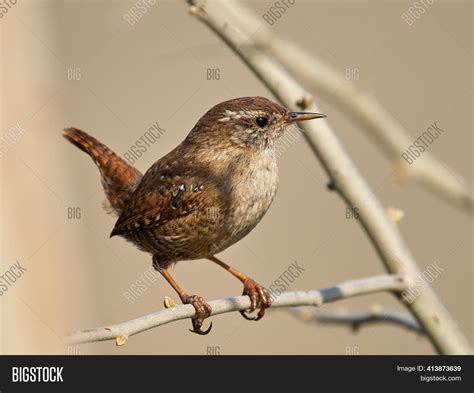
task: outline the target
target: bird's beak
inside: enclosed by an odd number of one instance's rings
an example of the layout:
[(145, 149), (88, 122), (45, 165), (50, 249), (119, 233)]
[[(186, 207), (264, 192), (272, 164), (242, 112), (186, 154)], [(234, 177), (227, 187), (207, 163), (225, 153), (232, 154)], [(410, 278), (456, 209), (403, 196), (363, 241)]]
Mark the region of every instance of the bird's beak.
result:
[(320, 113), (304, 112), (289, 112), (289, 117), (291, 121), (298, 121), (296, 122), (302, 121), (316, 119), (320, 118), (324, 118), (327, 116), (325, 115)]

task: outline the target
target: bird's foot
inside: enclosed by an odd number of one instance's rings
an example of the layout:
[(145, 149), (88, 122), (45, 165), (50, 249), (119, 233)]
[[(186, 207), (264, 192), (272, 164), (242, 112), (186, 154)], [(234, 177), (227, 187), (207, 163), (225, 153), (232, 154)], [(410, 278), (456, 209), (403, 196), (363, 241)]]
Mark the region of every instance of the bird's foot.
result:
[(271, 299), (269, 291), (264, 287), (253, 280), (249, 278), (244, 281), (244, 286), (243, 295), (248, 295), (251, 301), (251, 306), (248, 311), (251, 313), (256, 310), (257, 306), (260, 306), (260, 309), (256, 317), (249, 317), (246, 313), (246, 311), (240, 311), (241, 314), (245, 319), (250, 320), (258, 321), (264, 316), (266, 308), (270, 307), (271, 303)]
[(212, 314), (212, 309), (203, 299), (203, 298), (196, 295), (188, 295), (182, 299), (183, 304), (191, 304), (196, 309), (196, 313), (192, 320), (193, 329), (190, 331), (200, 335), (206, 335), (211, 331), (212, 327), (212, 322), (207, 330), (203, 331), (201, 329), (204, 319), (208, 318)]

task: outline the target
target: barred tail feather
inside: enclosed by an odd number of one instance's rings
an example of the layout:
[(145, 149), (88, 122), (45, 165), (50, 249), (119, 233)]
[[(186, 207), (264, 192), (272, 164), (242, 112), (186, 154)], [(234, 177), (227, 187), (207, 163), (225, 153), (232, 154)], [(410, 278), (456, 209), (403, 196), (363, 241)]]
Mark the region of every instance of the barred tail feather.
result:
[(119, 215), (127, 206), (130, 198), (141, 180), (142, 174), (135, 168), (129, 164), (105, 145), (90, 135), (83, 131), (76, 128), (66, 128), (63, 135), (67, 140), (90, 156), (100, 170), (102, 183), (108, 202), (115, 213)]

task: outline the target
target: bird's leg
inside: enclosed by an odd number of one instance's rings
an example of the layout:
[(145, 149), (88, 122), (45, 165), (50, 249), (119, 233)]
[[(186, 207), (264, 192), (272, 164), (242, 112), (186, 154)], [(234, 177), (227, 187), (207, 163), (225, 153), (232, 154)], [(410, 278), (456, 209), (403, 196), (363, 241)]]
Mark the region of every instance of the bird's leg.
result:
[(248, 295), (251, 301), (251, 306), (249, 310), (251, 312), (255, 311), (258, 305), (261, 307), (256, 317), (253, 318), (246, 315), (245, 311), (239, 311), (246, 320), (260, 320), (264, 316), (266, 308), (270, 307), (271, 303), (271, 300), (269, 292), (266, 288), (259, 284), (249, 277), (229, 265), (228, 265), (214, 256), (208, 257), (208, 259), (214, 262), (228, 271), (234, 276), (240, 280), (244, 285), (243, 295)]
[(188, 295), (176, 282), (167, 269), (165, 269), (160, 266), (154, 261), (153, 265), (156, 270), (162, 275), (178, 294), (183, 304), (192, 304), (196, 311), (195, 317), (192, 320), (193, 330), (189, 330), (200, 335), (206, 335), (211, 331), (212, 327), (212, 322), (207, 330), (203, 331), (201, 329), (204, 319), (210, 316), (212, 312), (212, 308), (203, 300), (203, 298), (196, 295)]

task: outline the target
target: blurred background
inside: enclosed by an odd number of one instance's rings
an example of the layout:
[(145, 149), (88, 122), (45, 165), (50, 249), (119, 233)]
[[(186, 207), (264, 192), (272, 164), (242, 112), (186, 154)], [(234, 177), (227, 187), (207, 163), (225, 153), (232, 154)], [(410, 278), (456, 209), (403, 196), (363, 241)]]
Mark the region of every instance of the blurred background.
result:
[[(103, 194), (97, 169), (88, 157), (60, 137), (64, 126), (81, 127), (122, 155), (132, 150), (138, 139), (158, 124), (163, 131), (133, 164), (143, 172), (184, 138), (202, 114), (217, 103), (238, 96), (271, 95), (249, 70), (213, 33), (189, 14), (185, 1), (148, 0), (145, 13), (138, 19), (129, 13), (136, 1), (55, 1), (1, 0), (1, 131), (4, 137), (1, 160), (1, 273), (18, 262), (26, 271), (0, 296), (0, 349), (3, 354), (329, 354), (433, 354), (433, 350), (427, 339), (394, 325), (370, 325), (355, 333), (348, 328), (301, 322), (284, 310), (270, 311), (260, 323), (246, 322), (237, 312), (213, 317), (214, 327), (210, 335), (202, 337), (189, 333), (190, 320), (175, 322), (132, 337), (121, 348), (110, 342), (64, 347), (60, 338), (69, 331), (122, 322), (160, 309), (166, 295), (178, 300), (170, 286), (159, 277), (150, 282), (151, 258), (120, 238), (108, 238), (116, 219), (102, 210)], [(445, 131), (428, 150), (471, 182), (472, 176), (472, 1), (436, 1), (411, 25), (401, 17), (414, 4), (410, 1), (297, 1), (271, 26), (278, 35), (291, 38), (341, 71), (342, 83), (354, 83), (375, 96), (410, 131), (414, 140), (434, 122)], [(305, 270), (286, 290), (322, 288), (346, 280), (384, 273), (383, 266), (356, 219), (346, 218), (346, 208), (340, 198), (326, 189), (327, 177), (302, 138), (296, 138), (279, 157), (280, 188), (272, 207), (257, 228), (242, 241), (220, 254), (221, 258), (265, 285), (270, 285), (296, 261)], [(383, 204), (406, 212), (398, 227), (423, 269), (436, 262), (443, 270), (432, 285), (471, 343), (474, 339), (473, 318), (473, 226), (469, 215), (443, 202), (416, 185), (397, 185), (391, 180), (393, 166), (342, 111), (319, 98), (320, 106), (349, 154)], [(187, 290), (209, 300), (241, 294), (241, 283), (209, 261), (180, 262), (173, 270), (174, 278)], [(389, 294), (379, 294), (326, 305), (325, 309), (365, 310), (377, 304), (390, 309), (403, 309)], [(274, 5), (274, 1), (253, 1), (245, 3), (261, 16)]]

